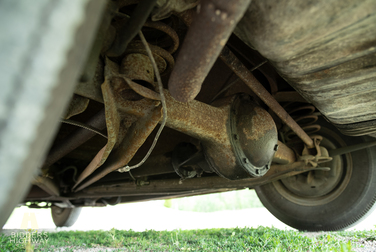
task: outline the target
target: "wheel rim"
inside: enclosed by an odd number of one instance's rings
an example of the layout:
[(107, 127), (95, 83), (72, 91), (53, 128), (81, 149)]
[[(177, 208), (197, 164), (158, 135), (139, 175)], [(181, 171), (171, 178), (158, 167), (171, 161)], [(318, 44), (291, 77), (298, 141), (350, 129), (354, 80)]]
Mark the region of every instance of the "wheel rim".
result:
[(59, 215), (63, 214), (64, 210), (65, 209), (56, 206), (52, 206), (51, 209), (53, 212), (53, 214), (58, 215)]
[[(317, 170), (304, 173), (281, 180), (273, 182), (275, 189), (286, 199), (296, 204), (306, 206), (317, 206), (326, 204), (336, 199), (346, 188), (350, 180), (353, 170), (352, 160), (350, 154), (343, 155), (334, 157), (332, 161), (319, 165), (322, 167), (331, 167), (330, 171), (323, 171)], [(341, 147), (346, 146), (345, 142), (334, 132), (323, 127), (319, 132), (323, 137), (321, 145), (329, 150)]]

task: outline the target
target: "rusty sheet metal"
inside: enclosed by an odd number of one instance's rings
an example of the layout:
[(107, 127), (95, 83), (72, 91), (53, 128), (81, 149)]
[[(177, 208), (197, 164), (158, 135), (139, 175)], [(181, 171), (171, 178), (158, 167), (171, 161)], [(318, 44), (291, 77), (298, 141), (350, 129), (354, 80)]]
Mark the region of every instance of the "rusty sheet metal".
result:
[[(123, 140), (132, 124), (137, 120), (137, 116), (147, 117), (159, 102), (156, 105), (155, 101), (150, 101), (143, 99), (127, 85), (126, 78), (116, 76), (122, 76), (119, 73), (120, 68), (117, 64), (106, 58), (105, 75), (106, 75), (104, 83), (102, 85), (102, 90), (105, 107), (108, 141), (104, 148), (99, 151), (95, 157), (79, 176), (77, 181), (73, 188), (75, 188), (85, 179), (105, 163), (113, 149), (118, 148)], [(131, 73), (134, 78), (139, 79), (136, 72), (131, 69), (138, 68), (138, 65), (122, 65), (122, 70), (127, 73)], [(135, 116), (130, 113), (126, 114), (122, 113), (121, 106), (131, 111), (138, 111)]]
[(292, 118), (285, 110), (262, 85), (254, 76), (234, 54), (226, 47), (221, 51), (220, 57), (229, 68), (233, 70), (236, 75), (249, 87), (280, 119), (293, 130), (296, 134), (308, 147), (313, 148), (314, 145), (312, 140)]
[(106, 77), (105, 81), (102, 85), (102, 90), (105, 106), (106, 120), (108, 140), (106, 145), (97, 153), (95, 157), (79, 176), (77, 181), (73, 188), (74, 188), (99, 167), (104, 163), (110, 154), (113, 149), (119, 142), (121, 137), (134, 120), (131, 116), (127, 116), (126, 118), (122, 118), (118, 112), (115, 99), (113, 98), (114, 94), (114, 91), (111, 86), (111, 81)]
[(126, 136), (116, 151), (109, 158), (104, 164), (99, 172), (95, 173), (75, 190), (78, 191), (95, 182), (102, 178), (109, 173), (127, 165), (154, 129), (158, 123), (161, 119), (162, 112), (160, 108), (156, 108), (152, 113), (145, 117), (138, 120), (130, 127)]
[(139, 84), (138, 84), (127, 78), (124, 78), (126, 82), (135, 92), (144, 97), (153, 100), (161, 100), (160, 94), (157, 93)]
[(182, 183), (180, 179), (170, 179), (150, 181), (146, 186), (136, 186), (134, 182), (119, 182), (116, 187), (112, 185), (110, 186), (104, 186), (102, 185), (85, 189), (81, 192), (76, 193), (67, 196), (72, 197), (87, 197), (110, 196), (120, 196), (139, 195), (163, 193), (175, 193), (195, 190), (208, 189), (237, 189), (252, 188), (281, 179), (315, 169), (311, 166), (307, 165), (302, 161), (287, 165), (272, 165), (270, 171), (263, 177), (238, 180), (233, 181), (215, 176), (197, 178), (183, 181)]
[(197, 8), (197, 15), (193, 20), (177, 59), (176, 65), (171, 74), (169, 82), (169, 90), (175, 99), (182, 102), (187, 102), (193, 100), (197, 95), (205, 78), (209, 72), (236, 25), (243, 15), (251, 1), (249, 0), (202, 0)]
[(106, 121), (107, 129), (108, 141), (106, 145), (106, 149), (103, 154), (101, 163), (103, 163), (106, 159), (118, 141), (118, 138), (120, 130), (120, 125), (121, 119), (119, 114), (116, 108), (116, 103), (113, 97), (113, 90), (110, 85), (112, 83), (106, 78), (105, 82), (102, 85), (102, 91), (104, 100), (106, 115)]
[(278, 147), (277, 151), (276, 151), (272, 161), (275, 163), (282, 164), (290, 164), (295, 162), (296, 161), (296, 157), (294, 151), (289, 148), (284, 144), (282, 142), (278, 141)]
[[(55, 146), (53, 146), (48, 155), (42, 167), (48, 167), (72, 151), (77, 148), (91, 138), (96, 135), (96, 133), (82, 128), (76, 130), (66, 137), (64, 141)], [(104, 109), (103, 109), (90, 119), (86, 124), (97, 129), (102, 130), (106, 127), (105, 113)]]

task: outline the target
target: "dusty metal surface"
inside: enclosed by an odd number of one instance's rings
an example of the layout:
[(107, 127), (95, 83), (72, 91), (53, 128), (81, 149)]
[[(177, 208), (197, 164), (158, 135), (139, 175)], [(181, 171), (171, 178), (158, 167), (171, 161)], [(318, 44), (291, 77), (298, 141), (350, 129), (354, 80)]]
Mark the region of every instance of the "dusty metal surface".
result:
[(329, 1), (321, 0), (312, 2), (308, 1), (286, 1), (266, 0), (264, 1), (253, 1), (244, 17), (239, 23), (235, 32), (243, 41), (257, 50), (265, 57), (269, 59), (283, 78), (287, 80), (304, 98), (312, 103), (331, 122), (344, 133), (353, 136), (368, 134), (376, 131), (376, 87), (375, 83), (376, 79), (376, 16), (375, 12), (376, 2), (371, 0), (353, 1)]
[(221, 0), (217, 1), (209, 0), (205, 0), (200, 2), (197, 8), (197, 14), (191, 24), (182, 47), (179, 53), (175, 68), (171, 74), (169, 81), (169, 90), (174, 98), (182, 102), (187, 102), (193, 100), (199, 92), (202, 84), (204, 80), (227, 41), (237, 23), (243, 15), (251, 0)]
[[(77, 148), (91, 138), (96, 135), (96, 133), (85, 129), (80, 128), (76, 130), (66, 137), (65, 140), (51, 149), (42, 167), (48, 167), (63, 157), (70, 152)], [(106, 123), (104, 110), (102, 110), (99, 112), (88, 121), (87, 120), (86, 124), (101, 130), (106, 127)]]
[(234, 72), (237, 75), (243, 80), (246, 85), (250, 87), (253, 92), (280, 118), (283, 122), (289, 126), (304, 143), (310, 147), (314, 147), (313, 141), (301, 128), (291, 117), (285, 110), (262, 85), (253, 75), (242, 63), (227, 47), (224, 47), (220, 55), (220, 57)]

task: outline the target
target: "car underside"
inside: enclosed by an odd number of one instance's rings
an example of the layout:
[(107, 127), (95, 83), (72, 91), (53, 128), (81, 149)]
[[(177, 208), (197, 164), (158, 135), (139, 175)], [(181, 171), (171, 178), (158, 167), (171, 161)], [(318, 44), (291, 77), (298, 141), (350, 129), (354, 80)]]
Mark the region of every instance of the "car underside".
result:
[(121, 203), (173, 198), (251, 188), (255, 189), (264, 206), (281, 221), (299, 230), (339, 230), (349, 227), (370, 213), (376, 200), (376, 73), (376, 3), (372, 1), (352, 1), (200, 0), (120, 0), (102, 2), (94, 38), (89, 41), (88, 52), (74, 85), (74, 92), (68, 94), (70, 100), (59, 120), (59, 125), (54, 138), (50, 139), (50, 147), (32, 180), (32, 185), (21, 203), (35, 208), (50, 207), (56, 226), (71, 225), (80, 207), (113, 205)]

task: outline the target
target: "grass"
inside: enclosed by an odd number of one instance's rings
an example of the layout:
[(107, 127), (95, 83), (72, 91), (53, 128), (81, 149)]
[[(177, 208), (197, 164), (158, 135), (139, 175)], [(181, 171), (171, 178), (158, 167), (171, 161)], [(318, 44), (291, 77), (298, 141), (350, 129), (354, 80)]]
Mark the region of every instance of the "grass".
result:
[(376, 241), (376, 231), (348, 232), (336, 232), (319, 234), (308, 238), (305, 233), (291, 230), (287, 231), (271, 228), (260, 227), (256, 229), (248, 228), (218, 229), (197, 230), (155, 231), (152, 230), (143, 232), (126, 231), (113, 229), (109, 231), (63, 231), (55, 233), (50, 233), (42, 234), (41, 237), (47, 237), (47, 242), (29, 243), (27, 250), (25, 244), (18, 244), (10, 241), (11, 236), (0, 234), (0, 251), (63, 251), (75, 251), (79, 249), (83, 251), (90, 248), (97, 248), (97, 251), (106, 251), (106, 248), (113, 248), (113, 251), (351, 251), (355, 247), (360, 247), (359, 240)]
[(243, 190), (219, 193), (197, 196), (186, 197), (174, 199), (165, 200), (165, 206), (171, 208), (179, 210), (187, 211), (200, 212), (211, 212), (229, 210), (239, 210), (243, 209), (252, 208), (263, 207), (263, 206), (254, 190), (245, 189)]

